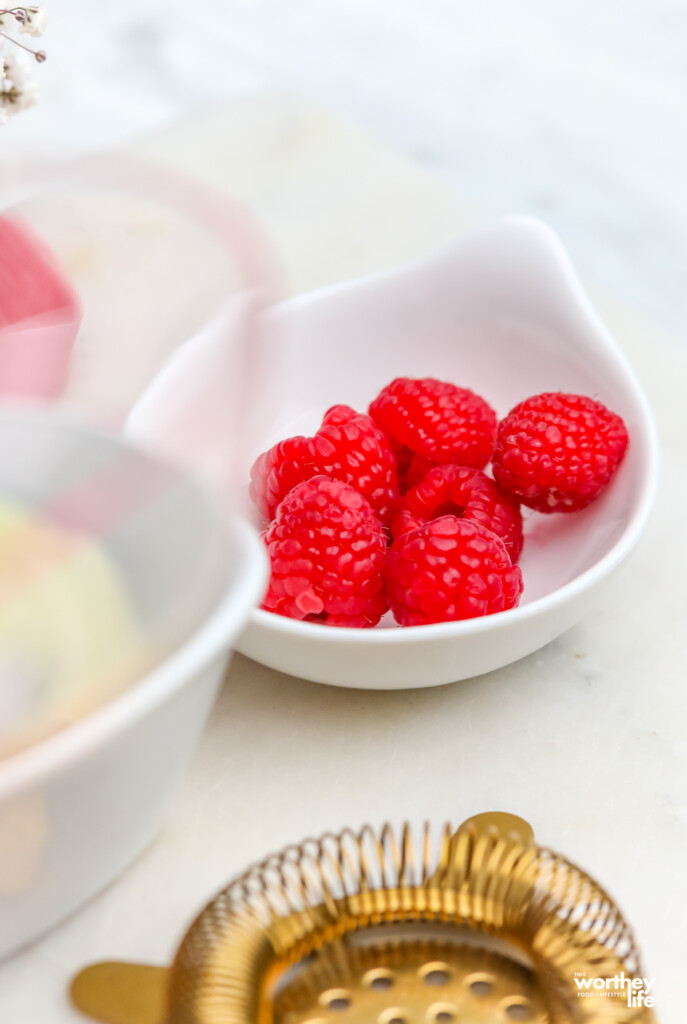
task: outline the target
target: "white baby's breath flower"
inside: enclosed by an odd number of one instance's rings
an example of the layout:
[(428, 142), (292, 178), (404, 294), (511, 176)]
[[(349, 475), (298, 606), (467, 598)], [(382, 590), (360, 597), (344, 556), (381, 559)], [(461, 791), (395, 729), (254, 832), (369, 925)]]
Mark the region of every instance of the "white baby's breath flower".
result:
[(22, 50), (15, 48), (4, 56), (4, 60), (7, 79), (15, 86), (17, 90), (22, 91), (33, 81), (33, 76), (32, 72), (35, 61), (29, 54)]
[(47, 13), (43, 7), (37, 7), (33, 8), (29, 7), (25, 9), (27, 17), (19, 26), (21, 31), (36, 37), (41, 36), (45, 30), (47, 22)]
[(43, 63), (46, 58), (45, 52), (26, 45), (10, 33), (11, 28), (32, 36), (39, 36), (43, 33), (46, 23), (46, 13), (43, 7), (31, 6), (5, 10), (0, 19), (0, 30), (4, 34), (0, 39), (0, 125), (4, 124), (13, 115), (35, 104), (37, 97), (37, 89), (33, 77), (33, 71), (36, 63)]
[(38, 87), (35, 82), (28, 82), (21, 91), (17, 93), (14, 105), (16, 112), (22, 111), (34, 106), (38, 98)]

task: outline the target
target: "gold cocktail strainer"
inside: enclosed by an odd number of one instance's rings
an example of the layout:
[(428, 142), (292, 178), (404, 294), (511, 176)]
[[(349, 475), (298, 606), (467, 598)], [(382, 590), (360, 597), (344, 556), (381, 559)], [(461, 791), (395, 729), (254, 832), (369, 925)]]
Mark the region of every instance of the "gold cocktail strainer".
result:
[(266, 859), (232, 882), (202, 911), (185, 936), (169, 969), (115, 963), (92, 965), (75, 978), (71, 991), (73, 1002), (84, 1014), (105, 1024), (489, 1024), (593, 1024), (656, 1024), (652, 1010), (626, 995), (633, 979), (643, 977), (638, 952), (630, 929), (610, 897), (594, 880), (562, 857), (536, 844), (529, 824), (514, 815), (495, 813), (471, 817), (454, 833), (447, 827), (433, 844), (428, 826), (416, 841), (407, 825), (399, 835), (386, 825), (379, 833), (368, 827), (307, 841)]

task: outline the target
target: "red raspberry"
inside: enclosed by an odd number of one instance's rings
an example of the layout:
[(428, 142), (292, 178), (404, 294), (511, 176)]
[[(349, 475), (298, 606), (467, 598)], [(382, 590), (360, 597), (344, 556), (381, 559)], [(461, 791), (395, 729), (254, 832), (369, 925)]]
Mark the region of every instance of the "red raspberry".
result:
[(628, 443), (628, 434), (623, 420), (600, 403), (583, 396), (559, 393), (546, 393), (526, 399), (513, 409), (499, 424), (493, 470), (495, 478), (500, 487), (530, 507), (544, 513), (577, 511), (585, 507), (602, 493), (624, 456)]
[(435, 461), (427, 459), (422, 456), (414, 453), (411, 460), (403, 477), (401, 492), (404, 493), (423, 480), (429, 471), (439, 464)]
[(433, 468), (427, 473), (422, 482), (411, 488), (400, 501), (392, 518), (392, 535), (397, 537), (422, 525), (426, 522), (447, 515), (451, 515), (480, 525), (497, 535), (503, 542), (513, 563), (519, 559), (523, 543), (522, 518), (518, 504), (510, 497), (501, 492), (495, 482), (478, 470), (450, 464)]
[(400, 536), (389, 550), (384, 567), (387, 599), (397, 622), (406, 626), (465, 619), (499, 612), (516, 606), (522, 591), (522, 578), (519, 566), (513, 566), (502, 541), (492, 533), (475, 523), (452, 516), (443, 516)]
[(436, 463), (453, 462), (482, 469), (488, 462), (493, 450), (497, 423), (496, 414), (484, 400), (469, 390), (431, 378), (417, 379), (397, 378), (381, 391), (369, 407), (370, 414), (387, 436), (416, 453)]
[(367, 627), (375, 625), (386, 610), (382, 570), (388, 543), (382, 525), (366, 500), (349, 485), (321, 475), (295, 486), (278, 507), (275, 519), (264, 535), (271, 563), (271, 578), (263, 605), (266, 609), (288, 617), (324, 622), (329, 625)]
[(392, 508), (399, 496), (395, 459), (388, 441), (382, 432), (367, 415), (358, 413), (346, 406), (333, 406), (325, 415), (322, 426), (313, 437), (294, 437), (283, 441), (258, 457), (252, 468), (250, 493), (261, 514), (268, 520), (272, 518), (278, 505), (295, 485), (319, 474), (348, 483), (364, 496), (384, 523), (388, 524)]
[(387, 440), (385, 436), (376, 426), (373, 421), (370, 423), (370, 418), (365, 414), (358, 412), (348, 405), (342, 404), (336, 404), (328, 409), (325, 413), (322, 420), (322, 426), (329, 425), (342, 425), (353, 421), (357, 419), (361, 419), (368, 422), (371, 430), (376, 431), (377, 435)]
[(414, 459), (419, 457), (414, 454), (410, 449), (393, 440), (393, 438), (388, 438), (389, 443), (397, 462), (397, 472), (401, 493), (403, 493), (404, 487), (404, 481)]
[(430, 468), (434, 467), (437, 463), (426, 459), (416, 454), (406, 447), (393, 440), (393, 438), (387, 438), (396, 459), (400, 495), (404, 494), (413, 484), (419, 482)]

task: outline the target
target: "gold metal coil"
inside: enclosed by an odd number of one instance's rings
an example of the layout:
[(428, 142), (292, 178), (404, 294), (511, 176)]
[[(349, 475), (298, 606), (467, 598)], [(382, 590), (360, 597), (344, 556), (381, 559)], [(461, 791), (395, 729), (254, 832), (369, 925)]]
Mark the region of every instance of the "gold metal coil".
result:
[[(409, 827), (351, 830), (294, 845), (248, 869), (208, 904), (185, 935), (165, 980), (160, 1019), (130, 1018), (130, 1024), (233, 1024), (449, 1024), (462, 1022), (525, 1020), (538, 1024), (654, 1024), (651, 1007), (635, 1006), (612, 989), (611, 979), (643, 977), (635, 938), (612, 899), (592, 878), (558, 854), (536, 845), (528, 823), (508, 814), (488, 814), (468, 820), (455, 832), (447, 826), (434, 841), (427, 825), (416, 838)], [(579, 987), (579, 979), (605, 979), (611, 986), (610, 995)], [(428, 988), (427, 974), (444, 977), (444, 993)], [(439, 972), (429, 969), (434, 962), (445, 965)], [(94, 1017), (119, 1024), (119, 1017)], [(394, 984), (393, 1003), (385, 987)]]

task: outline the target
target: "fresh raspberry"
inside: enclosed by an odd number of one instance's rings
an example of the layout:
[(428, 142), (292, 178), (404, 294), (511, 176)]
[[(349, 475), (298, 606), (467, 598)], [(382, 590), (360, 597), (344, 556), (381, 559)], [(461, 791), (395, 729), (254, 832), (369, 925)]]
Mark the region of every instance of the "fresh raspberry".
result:
[(417, 379), (397, 378), (381, 391), (369, 407), (369, 413), (375, 421), (393, 441), (438, 464), (452, 462), (479, 468), (486, 466), (493, 452), (497, 421), (496, 414), (484, 400), (469, 390), (431, 378)]
[[(366, 414), (358, 412), (348, 405), (342, 404), (336, 404), (328, 409), (325, 413), (322, 420), (322, 426), (331, 425), (335, 425), (340, 426), (351, 422), (358, 419), (368, 421), (371, 419)], [(369, 423), (370, 429), (376, 428), (377, 435), (387, 440), (385, 436), (376, 426), (373, 421)]]
[(411, 488), (422, 481), (430, 470), (440, 464), (434, 461), (417, 454), (413, 454), (400, 485), (401, 493), (405, 493)]
[(358, 413), (346, 406), (337, 405), (326, 413), (321, 427), (313, 437), (294, 437), (283, 441), (258, 457), (251, 470), (251, 497), (267, 521), (273, 517), (278, 505), (295, 485), (316, 475), (322, 474), (349, 484), (365, 497), (384, 524), (388, 525), (392, 508), (399, 496), (395, 457), (385, 436), (368, 415)]
[(365, 498), (347, 484), (319, 475), (295, 486), (279, 505), (275, 519), (264, 535), (271, 563), (271, 578), (263, 605), (265, 609), (296, 619), (324, 622), (329, 625), (368, 627), (376, 624), (386, 609), (382, 571), (388, 543), (382, 525)]
[(602, 493), (624, 456), (628, 443), (628, 434), (623, 420), (600, 403), (578, 394), (545, 393), (527, 399), (516, 406), (499, 424), (493, 471), (499, 486), (528, 506), (544, 513), (577, 511), (585, 507)]
[(451, 516), (443, 516), (396, 538), (388, 553), (384, 567), (387, 599), (397, 622), (404, 626), (417, 625), (472, 618), (506, 610), (517, 605), (522, 589), (522, 576), (518, 566), (513, 566), (503, 543), (498, 537), (478, 524)]
[(389, 444), (396, 459), (397, 467), (397, 473), (401, 494), (406, 488), (404, 484), (408, 472), (414, 459), (419, 457), (408, 448), (397, 442), (392, 438), (388, 438)]
[(424, 524), (428, 521), (447, 515), (451, 515), (480, 525), (497, 535), (503, 542), (513, 563), (519, 559), (523, 543), (522, 519), (518, 503), (500, 491), (496, 483), (482, 472), (466, 467), (449, 464), (431, 469), (420, 483), (411, 488), (399, 502), (392, 518), (392, 536), (397, 537)]

